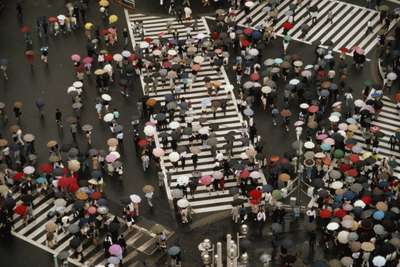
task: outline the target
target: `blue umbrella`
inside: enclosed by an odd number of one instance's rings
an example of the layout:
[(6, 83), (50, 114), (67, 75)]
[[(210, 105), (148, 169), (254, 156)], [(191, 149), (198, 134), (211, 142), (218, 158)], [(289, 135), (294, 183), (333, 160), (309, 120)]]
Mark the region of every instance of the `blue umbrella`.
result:
[(263, 34), (259, 31), (253, 31), (252, 36), (252, 38), (253, 40), (257, 40), (261, 39), (262, 35)]
[(80, 228), (84, 226), (86, 223), (87, 225), (89, 221), (88, 218), (81, 218), (79, 221), (79, 226)]
[(165, 96), (165, 101), (169, 102), (174, 100), (174, 96), (172, 94), (168, 94), (166, 95)]
[(330, 90), (335, 91), (339, 88), (338, 87), (337, 84), (333, 83), (332, 83), (330, 87)]
[(373, 218), (377, 220), (381, 220), (383, 219), (385, 215), (383, 211), (375, 211), (373, 214)]
[(102, 198), (98, 200), (97, 201), (97, 205), (100, 206), (107, 206), (108, 205), (108, 201), (106, 199)]
[(346, 191), (343, 196), (344, 198), (344, 199), (348, 200), (352, 200), (355, 196), (354, 192), (350, 191)]
[(180, 252), (181, 251), (180, 247), (176, 246), (173, 246), (169, 248), (168, 251), (168, 255), (171, 256), (177, 256)]
[(4, 205), (8, 208), (12, 208), (16, 206), (16, 202), (14, 198), (10, 197), (7, 197), (4, 201)]
[(264, 192), (272, 192), (273, 191), (273, 187), (269, 184), (266, 184), (262, 186), (263, 193)]
[(322, 146), (320, 146), (322, 150), (327, 151), (331, 150), (331, 145), (324, 143), (322, 144), (320, 145)]
[(45, 177), (39, 177), (34, 181), (39, 184), (43, 184), (47, 183), (47, 181)]

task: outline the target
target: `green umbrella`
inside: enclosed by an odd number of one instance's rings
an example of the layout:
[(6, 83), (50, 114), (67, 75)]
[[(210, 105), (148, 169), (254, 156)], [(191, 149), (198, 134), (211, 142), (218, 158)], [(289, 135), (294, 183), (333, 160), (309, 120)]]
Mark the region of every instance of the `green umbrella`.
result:
[(334, 152), (334, 158), (339, 159), (343, 158), (344, 156), (344, 151), (340, 149), (336, 149)]
[(286, 35), (285, 37), (284, 35), (284, 40), (288, 42), (291, 41), (292, 37), (290, 35)]
[(281, 191), (279, 190), (273, 190), (272, 195), (273, 198), (277, 200), (280, 200), (282, 197)]
[(380, 5), (379, 8), (380, 11), (388, 11), (389, 9), (390, 8), (386, 5)]

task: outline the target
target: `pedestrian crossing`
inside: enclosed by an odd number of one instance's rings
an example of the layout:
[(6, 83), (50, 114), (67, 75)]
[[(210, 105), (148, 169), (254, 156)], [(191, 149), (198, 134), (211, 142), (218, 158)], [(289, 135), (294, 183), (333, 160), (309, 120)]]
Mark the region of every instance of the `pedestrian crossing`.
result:
[[(400, 113), (396, 108), (396, 104), (391, 101), (388, 97), (384, 96), (382, 100), (383, 104), (383, 108), (372, 122), (371, 125), (380, 127), (381, 131), (385, 135), (379, 139), (379, 153), (378, 153), (380, 157), (385, 157), (388, 159), (393, 155), (399, 166), (400, 166), (400, 151), (397, 145), (395, 151), (391, 150), (389, 140), (390, 136), (395, 135), (400, 127)], [(366, 151), (371, 151), (365, 144), (365, 140), (360, 132), (356, 132), (353, 138), (360, 142)], [(400, 167), (397, 167), (393, 169), (393, 175), (400, 179)]]
[[(367, 55), (378, 42), (378, 32), (384, 27), (380, 20), (380, 16), (378, 11), (340, 1), (332, 0), (304, 0), (294, 8), (293, 1), (289, 0), (283, 0), (277, 6), (276, 23), (274, 28), (278, 35), (282, 36), (284, 31), (282, 26), (289, 18), (290, 13), (294, 10), (294, 26), (288, 32), (293, 39), (310, 44), (318, 42), (323, 45), (331, 43), (334, 51), (339, 52), (341, 48), (345, 48), (350, 49), (355, 46), (361, 47)], [(250, 12), (247, 15), (244, 10), (237, 11), (235, 20), (238, 25), (245, 27), (250, 26), (256, 28), (262, 28), (269, 17), (266, 12), (271, 9), (268, 5), (268, 0), (261, 3), (257, 4), (250, 8)], [(315, 6), (319, 9), (316, 22), (312, 23), (311, 13), (308, 11), (311, 6)], [(370, 20), (373, 31), (367, 32), (367, 27)], [(390, 26), (391, 29), (396, 24), (395, 20)], [(331, 11), (332, 16), (332, 20), (329, 19)]]
[[(102, 243), (104, 236), (101, 231), (98, 244), (94, 244), (91, 240), (86, 240), (82, 243), (83, 249), (83, 257), (81, 261), (77, 260), (75, 255), (70, 250), (70, 242), (75, 235), (67, 231), (59, 231), (56, 235), (56, 245), (51, 248), (47, 245), (47, 233), (46, 226), (49, 221), (56, 221), (48, 216), (49, 212), (54, 212), (56, 208), (54, 204), (55, 200), (54, 196), (41, 194), (36, 196), (33, 200), (33, 213), (34, 219), (27, 224), (25, 224), (21, 216), (14, 214), (14, 222), (12, 234), (21, 239), (52, 254), (56, 257), (61, 253), (65, 251), (69, 253), (68, 261), (75, 266), (94, 266), (98, 264), (104, 264), (107, 262)], [(137, 260), (159, 253), (157, 245), (158, 238), (155, 233), (151, 232), (152, 223), (143, 218), (136, 223), (131, 229), (128, 230), (121, 218), (121, 232), (124, 236), (127, 243), (127, 247), (126, 254), (123, 259), (126, 266), (134, 266)], [(74, 206), (72, 202), (68, 202), (63, 214), (69, 216), (71, 225), (75, 224), (79, 224), (79, 219), (73, 216)], [(17, 205), (22, 203), (19, 193), (14, 193), (13, 198), (17, 201)], [(173, 231), (164, 228), (168, 239), (173, 235)], [(115, 218), (111, 214), (109, 218)]]
[[(192, 110), (185, 116), (191, 116), (193, 119), (192, 126), (201, 119), (206, 121), (205, 125), (217, 128), (212, 132), (216, 134), (217, 146), (217, 151), (226, 152), (226, 142), (224, 136), (231, 131), (235, 132), (232, 153), (232, 159), (240, 159), (245, 149), (241, 141), (241, 133), (245, 126), (243, 119), (238, 111), (235, 97), (231, 91), (226, 90), (226, 86), (230, 84), (226, 74), (223, 68), (219, 68), (211, 64), (209, 58), (206, 58), (196, 76), (191, 89), (187, 89), (179, 94), (180, 98), (184, 98), (191, 103)], [(233, 196), (230, 194), (229, 189), (237, 186), (237, 182), (234, 177), (225, 178), (224, 189), (217, 192), (209, 192), (207, 188), (202, 185), (198, 185), (192, 198), (189, 193), (188, 200), (194, 213), (196, 214), (226, 210), (232, 208)], [(169, 154), (173, 151), (170, 142), (167, 147), (163, 147), (165, 154), (161, 159), (161, 165), (164, 171), (169, 174), (169, 184), (165, 186), (167, 191), (170, 192), (178, 188), (178, 180), (184, 177), (192, 178), (195, 170), (190, 152), (186, 155), (185, 168), (175, 168), (169, 158)], [(132, 22), (138, 20), (143, 21), (145, 35), (140, 36), (140, 34), (134, 32), (133, 37), (136, 43), (141, 42), (144, 38), (157, 36), (159, 32), (166, 31), (165, 22), (172, 22), (173, 27), (182, 28), (175, 18), (159, 18), (152, 16), (145, 16), (136, 14), (130, 14), (128, 19)], [(196, 171), (200, 171), (202, 176), (211, 175), (215, 166), (215, 160), (212, 154), (210, 146), (202, 147), (202, 144), (190, 142), (188, 135), (183, 135), (178, 143), (178, 147), (188, 145), (191, 147), (201, 147), (201, 151), (198, 155), (198, 161)], [(227, 102), (226, 111), (218, 110), (215, 114), (215, 118), (210, 106), (205, 111), (202, 107), (205, 101), (210, 97), (205, 87), (206, 79), (220, 83), (220, 88), (212, 98), (214, 100), (222, 100)], [(148, 92), (149, 97), (153, 98), (162, 104), (165, 104), (165, 96), (171, 94), (171, 89), (168, 83), (164, 84), (159, 76), (156, 87), (156, 92)], [(194, 36), (200, 32), (209, 37), (210, 33), (207, 24), (203, 18), (198, 20), (196, 31), (192, 31), (191, 35)], [(188, 126), (186, 122), (181, 122), (181, 128)], [(263, 176), (259, 183), (266, 184), (265, 179)], [(190, 36), (185, 35), (178, 38), (184, 40)], [(175, 110), (175, 118), (179, 116), (179, 110)], [(143, 71), (144, 75), (152, 76), (153, 73), (147, 73)], [(145, 77), (141, 76), (143, 89)], [(172, 130), (162, 130), (171, 135)], [(147, 83), (149, 87), (153, 86), (152, 81)], [(177, 85), (182, 85), (181, 79)], [(172, 141), (171, 136), (167, 140)], [(158, 143), (157, 146), (163, 146)]]
[[(126, 13), (127, 18), (130, 29), (133, 34), (132, 39), (134, 46), (139, 42), (143, 41), (143, 36), (148, 37), (153, 39), (157, 39), (161, 37), (167, 39), (173, 37), (173, 32), (177, 31), (179, 40), (186, 40), (190, 36), (194, 37), (199, 33), (207, 34), (209, 31), (208, 26), (204, 18), (184, 20), (184, 23), (180, 23), (173, 17), (169, 17), (147, 16), (143, 14), (134, 14)], [(143, 26), (143, 34), (135, 30), (135, 25), (133, 24), (141, 22)]]

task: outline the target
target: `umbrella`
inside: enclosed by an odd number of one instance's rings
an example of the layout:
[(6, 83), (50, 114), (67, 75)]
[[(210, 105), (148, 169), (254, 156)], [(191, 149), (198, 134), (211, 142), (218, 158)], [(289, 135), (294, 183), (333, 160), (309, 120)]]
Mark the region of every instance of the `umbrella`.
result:
[(25, 166), (23, 170), (24, 174), (29, 175), (33, 174), (35, 172), (35, 168), (32, 166)]
[(336, 222), (330, 222), (327, 226), (326, 228), (331, 231), (334, 231), (338, 229), (339, 228), (339, 224)]
[(289, 30), (293, 28), (295, 26), (293, 24), (287, 21), (283, 23), (282, 26), (285, 30)]
[(28, 207), (26, 205), (22, 204), (18, 205), (14, 210), (16, 214), (17, 213), (18, 215), (22, 215), (21, 216), (26, 214), (28, 210)]
[(155, 224), (155, 225), (151, 227), (150, 231), (157, 234), (162, 233), (164, 231), (164, 227), (163, 226), (159, 224)]
[(140, 196), (136, 195), (137, 194), (134, 194), (130, 195), (130, 198), (133, 203), (140, 203), (141, 201), (141, 200)]
[(117, 146), (118, 144), (118, 140), (115, 138), (109, 138), (107, 141), (107, 145), (113, 147)]
[(378, 267), (385, 266), (386, 262), (386, 258), (382, 256), (378, 255), (379, 256), (375, 256), (372, 260), (373, 265)]
[(168, 255), (173, 257), (179, 255), (180, 251), (181, 251), (180, 247), (176, 246), (173, 246), (169, 248), (168, 251)]
[(109, 22), (110, 24), (115, 23), (118, 19), (119, 18), (115, 15), (110, 15), (109, 18)]
[(74, 55), (71, 55), (71, 60), (77, 62), (79, 62), (81, 58), (80, 55), (76, 54), (72, 54)]
[(180, 208), (186, 208), (190, 205), (189, 201), (185, 198), (183, 198), (177, 201), (177, 206)]
[(207, 185), (211, 184), (211, 183), (213, 180), (212, 176), (208, 175), (209, 176), (204, 176), (199, 179), (199, 183), (203, 185), (204, 185), (208, 186)]
[(75, 236), (70, 242), (70, 247), (74, 249), (78, 248), (81, 243), (81, 240), (77, 237)]
[(144, 193), (148, 193), (153, 192), (155, 191), (153, 186), (149, 185), (145, 185), (142, 190)]

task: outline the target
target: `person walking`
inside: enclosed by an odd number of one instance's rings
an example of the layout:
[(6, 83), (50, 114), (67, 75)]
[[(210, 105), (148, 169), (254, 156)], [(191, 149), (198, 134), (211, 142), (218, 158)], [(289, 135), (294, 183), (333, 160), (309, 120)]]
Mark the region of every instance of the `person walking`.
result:
[(48, 64), (48, 47), (46, 46), (44, 46), (40, 48), (41, 56), (41, 60), (46, 64)]
[(232, 216), (232, 220), (234, 223), (238, 223), (240, 218), (239, 209), (241, 208), (237, 205), (233, 205), (235, 206), (232, 206), (231, 214)]
[(43, 111), (45, 104), (43, 100), (44, 99), (39, 98), (35, 101), (35, 104), (39, 112), (41, 118), (44, 118), (44, 109)]
[(16, 4), (17, 18), (19, 21), (20, 22), (24, 21), (23, 20), (23, 11), (22, 7), (21, 2), (19, 2)]
[(56, 123), (59, 128), (63, 128), (62, 119), (62, 112), (57, 108), (55, 113), (55, 117)]

